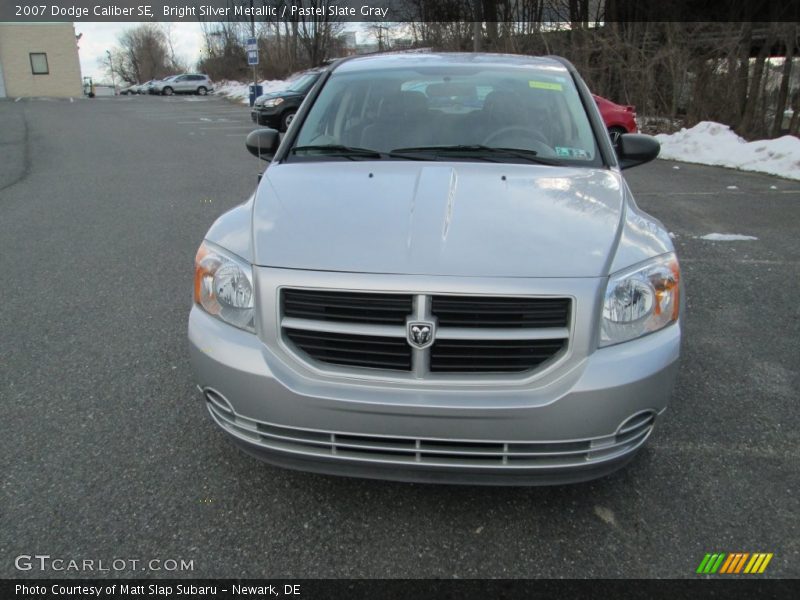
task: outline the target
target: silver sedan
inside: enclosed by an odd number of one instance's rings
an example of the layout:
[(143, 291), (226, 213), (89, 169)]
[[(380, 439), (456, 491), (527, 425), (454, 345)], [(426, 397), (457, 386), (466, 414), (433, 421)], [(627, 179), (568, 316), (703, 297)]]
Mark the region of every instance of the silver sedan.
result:
[(589, 91), (573, 67), (564, 59), (482, 54), (393, 54), (345, 59), (331, 66), (309, 94), (283, 140), (274, 130), (257, 130), (248, 136), (248, 150), (271, 161), (253, 198), (220, 217), (207, 233), (196, 256), (193, 306), (189, 321), (190, 352), (199, 388), (212, 420), (243, 449), (274, 464), (309, 471), (410, 481), (529, 485), (581, 481), (605, 475), (625, 465), (644, 444), (667, 405), (678, 367), (683, 289), (678, 261), (666, 228), (637, 207), (620, 170), (656, 158), (659, 144), (645, 135), (623, 135), (615, 153)]

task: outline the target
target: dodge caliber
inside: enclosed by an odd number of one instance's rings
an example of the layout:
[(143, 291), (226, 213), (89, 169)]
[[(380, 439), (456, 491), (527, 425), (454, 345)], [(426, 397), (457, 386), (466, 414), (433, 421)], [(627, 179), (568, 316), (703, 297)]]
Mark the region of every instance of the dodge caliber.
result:
[(590, 91), (570, 63), (560, 58), (480, 54), (399, 54), (351, 58), (332, 64), (310, 92), (285, 136), (270, 128), (252, 131), (245, 144), (250, 152), (269, 161), (254, 196), (214, 222), (197, 252), (189, 333), (191, 359), (203, 400), (212, 420), (243, 449), (275, 465), (314, 472), (409, 481), (531, 485), (583, 481), (608, 474), (629, 462), (644, 444), (667, 405), (678, 365), (683, 293), (679, 265), (669, 235), (661, 223), (637, 207), (621, 171), (656, 158), (659, 143), (645, 135), (623, 134), (614, 149)]

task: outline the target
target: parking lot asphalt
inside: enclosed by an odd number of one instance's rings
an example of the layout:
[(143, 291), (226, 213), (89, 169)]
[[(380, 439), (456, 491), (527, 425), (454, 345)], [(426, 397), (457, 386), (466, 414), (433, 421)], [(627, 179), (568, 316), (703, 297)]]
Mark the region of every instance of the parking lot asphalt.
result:
[[(673, 401), (644, 450), (625, 470), (592, 483), (546, 488), (496, 488), (417, 485), (331, 477), (282, 470), (257, 462), (234, 447), (212, 424), (191, 379), (186, 337), (194, 252), (213, 219), (251, 194), (261, 165), (244, 150), (244, 136), (252, 127), (247, 108), (212, 97), (124, 97), (88, 100), (0, 102), (0, 271), (3, 279), (0, 315), (0, 445), (3, 461), (0, 495), (0, 577), (104, 576), (275, 577), (692, 577), (705, 552), (773, 552), (766, 576), (800, 577), (799, 477), (800, 451), (800, 183), (762, 175), (662, 161), (625, 172), (639, 204), (661, 220), (675, 236), (688, 296), (681, 372)], [(18, 571), (13, 563), (16, 556), (37, 553), (65, 559), (168, 559), (193, 561), (193, 571), (172, 572), (126, 568), (108, 573)], [(758, 240), (719, 243), (699, 238), (712, 232), (751, 235)]]

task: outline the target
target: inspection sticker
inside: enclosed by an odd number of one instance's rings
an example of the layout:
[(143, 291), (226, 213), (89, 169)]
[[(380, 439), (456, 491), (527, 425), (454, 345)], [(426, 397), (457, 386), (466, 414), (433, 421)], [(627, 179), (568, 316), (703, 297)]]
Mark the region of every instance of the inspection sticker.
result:
[(586, 150), (578, 148), (564, 147), (556, 146), (555, 149), (557, 155), (561, 157), (572, 158), (579, 158), (583, 159), (589, 157), (589, 154)]
[(550, 90), (557, 91), (563, 91), (562, 84), (558, 83), (529, 80), (529, 88)]

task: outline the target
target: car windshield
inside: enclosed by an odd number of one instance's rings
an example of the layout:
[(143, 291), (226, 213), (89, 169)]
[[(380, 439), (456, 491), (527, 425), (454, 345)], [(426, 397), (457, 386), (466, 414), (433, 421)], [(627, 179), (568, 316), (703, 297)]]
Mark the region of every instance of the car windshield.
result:
[(301, 74), (288, 82), (287, 88), (289, 91), (304, 92), (311, 87), (318, 77), (319, 73), (307, 73), (305, 74)]
[(574, 82), (565, 70), (549, 67), (480, 65), (448, 66), (374, 69), (349, 72), (334, 72), (320, 92), (302, 125), (289, 156), (293, 158), (316, 160), (366, 159), (485, 160), (495, 162), (522, 162), (593, 165), (601, 164), (594, 135)]

